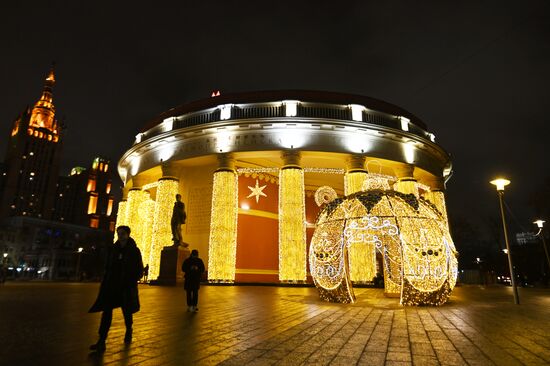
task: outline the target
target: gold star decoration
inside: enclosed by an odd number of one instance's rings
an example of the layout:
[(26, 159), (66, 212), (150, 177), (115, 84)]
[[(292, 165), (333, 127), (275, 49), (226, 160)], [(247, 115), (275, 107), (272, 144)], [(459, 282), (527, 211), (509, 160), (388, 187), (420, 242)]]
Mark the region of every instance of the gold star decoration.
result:
[(266, 188), (267, 185), (265, 185), (261, 187), (259, 187), (258, 181), (256, 178), (256, 182), (255, 187), (248, 186), (248, 187), (251, 191), (251, 193), (246, 198), (255, 197), (256, 199), (257, 204), (259, 200), (260, 195), (261, 196), (267, 197), (267, 195), (261, 191)]

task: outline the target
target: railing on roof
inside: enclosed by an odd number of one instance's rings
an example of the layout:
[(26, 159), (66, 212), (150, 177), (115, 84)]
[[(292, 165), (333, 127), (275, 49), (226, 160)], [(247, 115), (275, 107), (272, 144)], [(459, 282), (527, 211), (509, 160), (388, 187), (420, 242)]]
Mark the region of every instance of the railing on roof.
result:
[[(397, 129), (402, 131), (401, 122), (398, 116), (394, 116), (386, 113), (368, 109), (364, 109), (361, 114), (362, 121), (353, 121), (351, 108), (347, 105), (298, 102), (296, 115), (291, 117), (286, 117), (284, 102), (273, 102), (271, 103), (243, 104), (235, 104), (231, 106), (231, 114), (229, 120), (258, 119), (276, 118), (281, 119), (302, 118), (339, 120), (376, 125)], [(171, 128), (167, 129), (163, 122), (152, 128), (140, 134), (140, 138), (136, 140), (136, 144), (140, 142), (170, 130), (174, 130), (197, 126), (210, 123), (222, 121), (221, 117), (220, 108), (210, 108), (210, 109), (189, 113), (179, 116), (167, 118), (172, 121)], [(408, 125), (408, 132), (433, 141), (433, 135), (429, 133), (422, 128), (411, 122)], [(368, 124), (364, 127), (368, 128)]]

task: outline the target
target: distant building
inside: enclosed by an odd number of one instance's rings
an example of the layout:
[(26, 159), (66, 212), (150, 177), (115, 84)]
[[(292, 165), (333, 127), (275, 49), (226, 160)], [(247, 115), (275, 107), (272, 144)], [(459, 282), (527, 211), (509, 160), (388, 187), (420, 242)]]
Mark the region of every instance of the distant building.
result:
[(112, 241), (112, 233), (83, 226), (23, 216), (5, 218), (4, 225), (0, 230), (1, 253), (5, 255), (4, 263), (8, 270), (8, 277), (13, 279), (22, 278), (61, 279), (74, 279), (78, 277), (85, 279), (97, 279), (102, 273), (104, 255), (107, 247)]
[(35, 104), (33, 108), (28, 108), (16, 118), (12, 127), (2, 174), (2, 190), (0, 202), (0, 218), (19, 216), (28, 216), (46, 219), (51, 218), (53, 209), (54, 197), (60, 164), (62, 139), (60, 126), (56, 118), (52, 92), (55, 82), (55, 78), (53, 68), (47, 76), (41, 97)]
[(100, 157), (96, 157), (89, 168), (76, 167), (72, 169), (70, 175), (65, 177), (59, 177), (56, 193), (56, 198), (54, 210), (54, 219), (65, 222), (97, 229), (114, 232), (115, 220), (116, 220), (113, 209), (114, 205), (114, 197), (111, 192), (112, 186), (112, 180), (109, 160)]
[(73, 168), (69, 176), (59, 177), (62, 138), (61, 127), (56, 118), (52, 92), (55, 82), (53, 68), (47, 76), (42, 95), (33, 108), (28, 108), (14, 121), (10, 134), (5, 162), (0, 164), (0, 249), (10, 278), (22, 277), (51, 279), (86, 278), (98, 278), (101, 271), (101, 258), (108, 245), (112, 243), (115, 220), (113, 211), (114, 199), (111, 193), (112, 180), (108, 159), (97, 157), (88, 169), (80, 167)]

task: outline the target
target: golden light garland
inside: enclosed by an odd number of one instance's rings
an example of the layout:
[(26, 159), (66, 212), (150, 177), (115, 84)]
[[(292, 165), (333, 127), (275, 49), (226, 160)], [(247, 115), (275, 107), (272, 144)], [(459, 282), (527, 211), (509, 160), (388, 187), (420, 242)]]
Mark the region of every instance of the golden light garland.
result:
[[(354, 283), (362, 283), (371, 282), (376, 275), (376, 252), (374, 247), (365, 243), (362, 245), (354, 245), (348, 247), (350, 278)], [(355, 171), (347, 172), (344, 177), (344, 187), (346, 196), (363, 190), (365, 183), (368, 179), (369, 174), (363, 170), (359, 170)]]
[(401, 179), (396, 182), (393, 186), (394, 190), (407, 194), (412, 194), (416, 196), (417, 198), (419, 195), (418, 188), (416, 180), (412, 178), (408, 179)]
[[(337, 194), (335, 190), (331, 187), (327, 186), (321, 186), (315, 191), (314, 195), (315, 201), (318, 206), (323, 206), (321, 205), (327, 204), (331, 202), (335, 199), (337, 198)], [(306, 194), (308, 193), (310, 192), (306, 192)]]
[(395, 181), (396, 178), (390, 176), (372, 173), (369, 173), (363, 184), (362, 190), (365, 191), (376, 189), (385, 190), (390, 190), (390, 181)]
[(140, 227), (141, 235), (141, 239), (143, 243), (142, 259), (145, 265), (149, 263), (149, 261), (152, 243), (152, 232), (154, 220), (155, 201), (149, 198), (142, 203), (139, 209), (139, 213), (141, 221)]
[(423, 197), (434, 205), (442, 216), (444, 217), (445, 221), (448, 226), (448, 220), (446, 206), (445, 197), (444, 192), (440, 191), (428, 191), (423, 194)]
[(349, 269), (346, 265), (346, 252), (355, 245), (371, 245), (382, 254), (384, 265), (384, 279), (387, 294), (399, 291), (402, 305), (440, 305), (446, 302), (456, 281), (457, 271), (457, 253), (442, 215), (428, 202), (423, 199), (417, 199), (414, 195), (393, 191), (373, 190), (354, 194), (342, 200), (336, 200), (326, 206), (319, 216), (309, 252), (310, 269), (316, 285), (320, 290), (320, 295), (323, 300), (341, 302), (353, 302), (355, 298), (349, 280), (350, 276)]
[(134, 239), (139, 249), (143, 253), (148, 245), (144, 240), (143, 235), (143, 219), (140, 214), (140, 208), (143, 203), (144, 202), (149, 199), (149, 192), (137, 188), (133, 188), (128, 192), (128, 196), (126, 208), (126, 221), (131, 230), (131, 235)]
[[(237, 168), (236, 170), (239, 175), (243, 174), (266, 173), (278, 173), (280, 169), (277, 167), (261, 167), (259, 168)], [(340, 168), (334, 168), (312, 167), (303, 167), (304, 172), (307, 173), (335, 174), (342, 175), (345, 173), (345, 170)]]
[(279, 281), (306, 281), (306, 236), (305, 211), (304, 172), (301, 168), (295, 167), (287, 167), (280, 170), (279, 185)]
[(222, 282), (232, 282), (235, 278), (236, 254), (237, 221), (238, 213), (238, 189), (237, 174), (232, 170), (219, 170), (214, 173), (210, 230), (209, 245), (208, 272), (208, 280)]
[(158, 180), (154, 210), (152, 232), (152, 238), (148, 256), (149, 272), (149, 279), (157, 279), (160, 269), (160, 258), (162, 249), (173, 244), (172, 240), (171, 221), (172, 213), (176, 195), (179, 189), (179, 183), (177, 179), (165, 177)]
[[(126, 225), (127, 221), (127, 201), (123, 200), (119, 202), (117, 214), (116, 223), (115, 227), (120, 227), (118, 226)], [(118, 239), (117, 234), (115, 229), (114, 236), (115, 243)]]

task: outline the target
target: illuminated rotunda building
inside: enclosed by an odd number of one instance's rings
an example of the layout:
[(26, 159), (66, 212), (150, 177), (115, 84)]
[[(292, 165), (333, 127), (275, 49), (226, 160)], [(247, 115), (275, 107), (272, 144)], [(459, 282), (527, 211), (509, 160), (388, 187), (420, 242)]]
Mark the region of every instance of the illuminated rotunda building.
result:
[[(125, 184), (123, 200), (120, 204), (117, 225), (128, 224), (150, 268), (150, 279), (158, 276), (161, 249), (172, 244), (170, 222), (175, 194), (180, 193), (186, 206), (187, 221), (183, 228), (183, 238), (207, 260), (208, 280), (224, 282), (301, 282), (315, 280), (318, 285), (320, 275), (330, 273), (316, 267), (324, 254), (310, 248), (318, 216), (328, 222), (327, 207), (331, 205), (345, 208), (342, 199), (369, 190), (388, 199), (374, 208), (382, 213), (387, 204), (397, 218), (426, 206), (426, 215), (437, 221), (448, 246), (443, 271), (456, 271), (456, 253), (448, 233), (444, 189), (452, 171), (449, 155), (435, 141), (435, 136), (420, 119), (395, 105), (363, 96), (324, 92), (291, 90), (220, 95), (182, 105), (163, 113), (137, 134), (135, 141), (119, 161), (118, 170)], [(345, 257), (351, 282), (371, 282), (377, 274), (384, 276), (388, 295), (400, 290), (389, 288), (392, 268), (385, 264), (389, 252), (364, 245), (348, 246)], [(403, 257), (410, 249), (423, 260), (437, 248), (427, 249), (418, 244), (429, 239), (429, 228), (416, 231), (398, 218), (392, 222), (399, 227), (401, 240), (418, 246), (399, 249), (397, 255)], [(407, 202), (412, 206), (395, 213), (400, 201)], [(369, 207), (365, 197), (360, 202)], [(406, 258), (398, 263), (408, 263)]]

